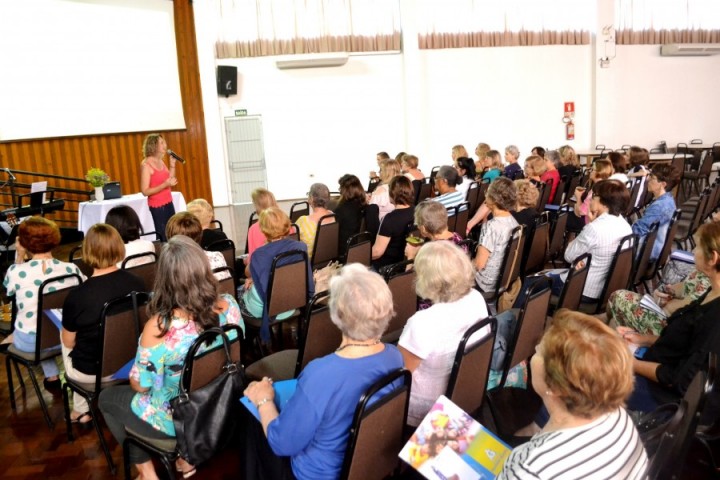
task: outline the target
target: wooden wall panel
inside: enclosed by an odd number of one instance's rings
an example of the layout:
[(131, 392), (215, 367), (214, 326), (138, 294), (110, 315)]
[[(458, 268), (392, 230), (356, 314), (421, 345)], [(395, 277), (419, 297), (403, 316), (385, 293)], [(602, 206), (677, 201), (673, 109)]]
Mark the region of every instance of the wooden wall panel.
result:
[[(28, 140), (0, 143), (0, 167), (82, 178), (90, 166), (103, 167), (114, 181), (121, 181), (124, 194), (138, 192), (142, 142), (148, 132)], [(181, 92), (186, 128), (182, 130), (161, 132), (172, 150), (177, 151), (187, 161), (187, 165), (178, 165), (177, 174), (179, 182), (175, 189), (181, 191), (187, 200), (202, 197), (212, 202), (209, 175), (208, 158), (192, 6), (190, 0), (179, 0), (174, 2), (175, 27)], [(77, 223), (77, 201), (84, 198), (67, 195), (66, 211), (57, 214), (53, 217), (67, 226)], [(50, 179), (47, 185), (61, 187), (91, 190), (89, 184)], [(18, 183), (29, 183), (39, 179), (18, 174)], [(2, 203), (9, 202), (4, 194)], [(4, 179), (4, 175), (0, 173), (0, 179)]]

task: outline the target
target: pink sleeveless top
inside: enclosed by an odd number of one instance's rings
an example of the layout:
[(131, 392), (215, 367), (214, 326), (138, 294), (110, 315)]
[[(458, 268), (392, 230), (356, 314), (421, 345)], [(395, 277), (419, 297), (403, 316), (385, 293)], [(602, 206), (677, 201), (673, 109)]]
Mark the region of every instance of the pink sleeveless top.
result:
[[(172, 202), (171, 189), (168, 187), (155, 194), (148, 196), (148, 203), (149, 207), (154, 208), (160, 207)], [(166, 167), (161, 170), (157, 170), (148, 163), (146, 164), (151, 168), (152, 172), (149, 185), (150, 188), (158, 186), (165, 182), (170, 176), (169, 171)]]

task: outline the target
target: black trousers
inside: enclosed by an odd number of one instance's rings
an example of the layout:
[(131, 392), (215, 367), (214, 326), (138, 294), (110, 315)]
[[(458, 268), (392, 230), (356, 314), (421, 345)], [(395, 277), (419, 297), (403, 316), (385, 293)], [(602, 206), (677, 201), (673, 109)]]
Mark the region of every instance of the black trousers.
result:
[(282, 457), (275, 455), (269, 444), (260, 422), (245, 409), (241, 408), (241, 428), (243, 432), (241, 440), (241, 453), (242, 463), (245, 469), (245, 480), (295, 480), (290, 461), (290, 457)]

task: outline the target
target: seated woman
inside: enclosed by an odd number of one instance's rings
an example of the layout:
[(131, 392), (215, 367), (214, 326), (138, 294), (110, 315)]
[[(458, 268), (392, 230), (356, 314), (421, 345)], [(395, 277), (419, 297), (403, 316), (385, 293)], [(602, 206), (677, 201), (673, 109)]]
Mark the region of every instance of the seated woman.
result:
[(624, 154), (621, 152), (614, 151), (609, 153), (607, 158), (611, 163), (613, 167), (613, 173), (610, 177), (610, 179), (617, 180), (625, 184), (628, 182), (628, 175), (626, 174), (627, 168), (627, 160)]
[(381, 343), (380, 339), (394, 313), (392, 295), (385, 281), (378, 275), (359, 265), (347, 265), (331, 280), (329, 306), (332, 322), (342, 331), (342, 340), (335, 352), (310, 362), (299, 375), (295, 392), (280, 413), (275, 406), (272, 380), (267, 378), (249, 385), (244, 394), (258, 407), (260, 423), (253, 418), (248, 418), (245, 466), (245, 478), (278, 480), (296, 478), (300, 480), (339, 478), (354, 413), (361, 395), (376, 381), (403, 366), (402, 357), (394, 345)]
[(612, 165), (608, 160), (596, 160), (593, 164), (591, 172), (589, 176), (588, 186), (582, 185), (575, 188), (574, 197), (569, 200), (574, 201), (573, 213), (569, 214), (567, 226), (568, 230), (577, 233), (589, 222), (587, 216), (592, 198), (593, 190), (593, 185), (603, 180), (609, 179), (613, 172)]
[(340, 199), (337, 206), (334, 211), (336, 220), (339, 224), (339, 254), (345, 254), (348, 239), (354, 234), (359, 233), (363, 218), (365, 206), (367, 202), (365, 192), (359, 179), (354, 175), (347, 174), (339, 179)]
[(455, 160), (455, 167), (459, 176), (463, 178), (463, 181), (456, 186), (456, 189), (463, 194), (463, 200), (467, 200), (467, 193), (471, 183), (475, 181), (476, 174), (474, 161), (467, 157), (460, 157)]
[(497, 150), (489, 150), (486, 154), (483, 164), (482, 177), (482, 182), (490, 183), (501, 176), (503, 171), (503, 166), (500, 154)]
[[(202, 228), (199, 220), (191, 212), (181, 212), (172, 216), (169, 220), (166, 227), (166, 238), (170, 238), (176, 235), (184, 235), (195, 241), (199, 246), (202, 239)], [(202, 250), (208, 260), (212, 270), (218, 268), (227, 266), (225, 258), (222, 252)], [(214, 274), (218, 280), (223, 280), (231, 276), (228, 271), (223, 271)]]
[(454, 164), (457, 158), (463, 157), (467, 157), (469, 156), (467, 152), (467, 151), (463, 145), (458, 144), (458, 145), (453, 146), (451, 150), (451, 158)]
[[(176, 437), (170, 400), (178, 395), (183, 363), (190, 347), (201, 332), (209, 328), (230, 324), (239, 325), (244, 331), (244, 326), (237, 303), (231, 295), (218, 295), (218, 284), (198, 244), (185, 236), (178, 235), (168, 240), (159, 258), (153, 296), (147, 307), (149, 318), (142, 332), (134, 365), (130, 371), (130, 386), (115, 386), (103, 390), (99, 397), (99, 407), (110, 430), (121, 446), (126, 436), (126, 426), (144, 437), (155, 439), (168, 439)], [(131, 446), (129, 454), (142, 479), (158, 479), (151, 458), (146, 452)], [(186, 479), (196, 470), (180, 457), (175, 464)]]
[(632, 231), (642, 239), (649, 233), (651, 226), (655, 223), (659, 224), (658, 232), (655, 242), (652, 246), (650, 260), (654, 261), (659, 258), (666, 240), (669, 225), (676, 208), (674, 197), (672, 191), (680, 180), (680, 173), (675, 166), (667, 164), (655, 165), (652, 172), (647, 178), (647, 189), (653, 196), (653, 200), (645, 209), (642, 216), (632, 226)]
[(390, 199), (389, 186), (390, 181), (396, 176), (401, 175), (400, 163), (396, 160), (385, 160), (381, 163), (380, 172), (380, 184), (375, 188), (370, 197), (368, 203), (378, 205), (379, 211), (379, 220), (382, 221), (385, 216), (395, 208)]
[(551, 478), (563, 479), (602, 478), (645, 479), (648, 460), (638, 432), (623, 406), (633, 387), (632, 358), (626, 346), (611, 329), (595, 318), (581, 313), (562, 310), (557, 313), (537, 348), (531, 362), (533, 390), (540, 396), (550, 417), (542, 430), (534, 435), (530, 441), (514, 449), (506, 460), (498, 479)]
[[(141, 238), (144, 232), (138, 216), (134, 209), (125, 205), (120, 205), (111, 209), (107, 214), (105, 219), (105, 223), (115, 228), (120, 235), (125, 245), (124, 250), (124, 256), (116, 266), (121, 267), (124, 259), (131, 256), (143, 253), (156, 252), (154, 242)], [(153, 261), (150, 256), (129, 260), (126, 267), (133, 267)]]
[(477, 156), (478, 160), (475, 161), (475, 165), (476, 177), (474, 180), (479, 181), (482, 179), (478, 177), (482, 171), (483, 167), (483, 163), (487, 153), (491, 148), (487, 143), (479, 142), (475, 149), (475, 155)]
[(486, 195), (485, 203), (494, 217), (484, 223), (480, 232), (477, 251), (475, 259), (475, 266), (477, 270), (475, 277), (476, 283), (482, 292), (494, 292), (501, 270), (504, 252), (509, 241), (512, 230), (519, 225), (510, 212), (515, 206), (517, 202), (517, 190), (513, 182), (504, 176), (491, 183)]
[[(18, 225), (18, 235), (15, 243), (16, 253), (15, 263), (8, 268), (3, 284), (8, 297), (15, 296), (17, 309), (12, 345), (20, 352), (35, 353), (39, 286), (47, 279), (73, 273), (84, 277), (76, 265), (54, 259), (51, 251), (59, 245), (61, 237), (59, 228), (54, 222), (43, 217), (32, 216)], [(53, 358), (40, 362), (45, 376), (44, 385), (46, 389), (60, 390), (57, 366)]]
[(194, 200), (187, 204), (187, 211), (196, 216), (200, 222), (203, 230), (202, 232), (201, 247), (205, 248), (214, 242), (228, 239), (227, 235), (222, 231), (218, 229), (210, 228), (210, 224), (214, 219), (214, 211), (212, 205), (204, 199), (200, 198)]
[[(308, 257), (312, 259), (314, 245), (317, 232), (318, 223), (323, 216), (333, 213), (328, 208), (330, 200), (330, 196), (328, 187), (321, 183), (316, 183), (311, 185), (308, 197), (308, 202), (311, 209), (311, 214), (301, 216), (296, 222), (300, 230), (300, 240), (307, 245)], [(333, 223), (335, 219), (330, 218), (323, 220), (323, 224)]]
[(558, 169), (560, 176), (570, 178), (577, 172), (582, 169), (577, 155), (573, 147), (565, 145), (558, 148), (558, 152), (560, 156), (560, 166)]
[(720, 260), (720, 223), (708, 223), (700, 226), (694, 237), (697, 246), (694, 250), (696, 268), (710, 279), (710, 289), (689, 305), (674, 312), (667, 320), (667, 325), (661, 332), (659, 336), (636, 333), (627, 327), (617, 327), (618, 332), (629, 342), (640, 347), (648, 347), (643, 354), (636, 353), (637, 358), (633, 363), (636, 380), (635, 390), (628, 403), (628, 409), (647, 412), (653, 410), (660, 404), (677, 400), (685, 391), (697, 371), (706, 365), (709, 352), (720, 353)]
[(425, 176), (418, 167), (419, 163), (418, 156), (406, 154), (402, 158), (400, 162), (401, 166), (401, 171), (411, 182), (414, 180), (424, 180)]
[[(85, 282), (69, 293), (63, 305), (62, 328), (61, 333), (63, 362), (66, 376), (79, 382), (93, 383), (97, 374), (98, 346), (103, 340), (99, 334), (100, 316), (105, 304), (111, 300), (125, 296), (134, 291), (145, 291), (144, 281), (127, 271), (118, 268), (117, 263), (125, 257), (123, 240), (117, 231), (110, 225), (100, 223), (92, 226), (85, 236), (82, 247), (82, 254), (84, 262), (93, 269), (93, 274)], [(88, 406), (84, 397), (75, 393), (73, 399), (73, 410), (71, 414), (71, 421), (84, 424), (91, 420)]]
[[(241, 310), (246, 316), (263, 320), (263, 325), (269, 325), (270, 319), (264, 306), (266, 300), (273, 260), (279, 254), (293, 250), (307, 251), (306, 243), (288, 238), (291, 227), (290, 219), (286, 213), (277, 207), (271, 207), (261, 212), (258, 224), (268, 243), (257, 249), (247, 269), (248, 277), (243, 287), (239, 289), (238, 294)], [(308, 260), (307, 280), (308, 284), (308, 299), (314, 295), (314, 286), (311, 267)], [(284, 320), (294, 313), (290, 311), (277, 315), (276, 320)]]
[(381, 222), (371, 254), (372, 258), (372, 267), (376, 270), (403, 260), (407, 236), (412, 229), (413, 221), (413, 212), (412, 206), (414, 192), (409, 180), (402, 176), (397, 176), (391, 180), (389, 185), (390, 199), (395, 209), (386, 215)]
[(508, 145), (505, 149), (505, 153), (504, 157), (507, 164), (504, 169), (504, 175), (514, 181), (517, 178), (522, 178), (523, 171), (522, 167), (518, 163), (520, 153), (518, 147), (514, 145)]
[(541, 156), (541, 157), (545, 163), (545, 172), (541, 174), (540, 179), (543, 182), (547, 184), (551, 181), (551, 190), (549, 198), (550, 203), (554, 199), (556, 192), (561, 180), (561, 177), (556, 167), (553, 159), (549, 156)]
[[(253, 205), (258, 218), (262, 211), (270, 207), (277, 207), (278, 205), (272, 192), (264, 188), (257, 188), (252, 191), (251, 196)], [(246, 265), (250, 262), (250, 258), (255, 250), (268, 242), (260, 230), (258, 221), (253, 224), (249, 227), (247, 235), (248, 256), (244, 260)]]
[(535, 221), (540, 215), (536, 208), (539, 196), (539, 190), (527, 179), (515, 180), (514, 183), (517, 189), (517, 203), (515, 208), (511, 213), (518, 223), (526, 227), (526, 233), (535, 226)]
[[(468, 249), (467, 245), (463, 243), (463, 238), (457, 233), (448, 231), (448, 214), (447, 209), (437, 202), (426, 200), (417, 205), (414, 211), (414, 220), (421, 236), (429, 241), (443, 240), (447, 240), (459, 246), (468, 254)], [(416, 256), (421, 246), (408, 243), (405, 248), (405, 257), (409, 260), (413, 260)]]
[(544, 158), (534, 155), (530, 155), (525, 160), (525, 176), (537, 185), (544, 181), (542, 179), (543, 175), (547, 172), (547, 166)]
[[(416, 313), (409, 319), (400, 337), (398, 344), (406, 368), (412, 372), (413, 378), (407, 424), (417, 426), (431, 409), (437, 398), (445, 392), (459, 342), (467, 329), (478, 321), (488, 316), (487, 305), (481, 294), (473, 288), (474, 280), (474, 269), (466, 253), (449, 242), (430, 242), (421, 247), (415, 259), (414, 267), (417, 275), (416, 294), (433, 302), (431, 307)], [(478, 339), (490, 333), (489, 325), (484, 331), (479, 333)]]

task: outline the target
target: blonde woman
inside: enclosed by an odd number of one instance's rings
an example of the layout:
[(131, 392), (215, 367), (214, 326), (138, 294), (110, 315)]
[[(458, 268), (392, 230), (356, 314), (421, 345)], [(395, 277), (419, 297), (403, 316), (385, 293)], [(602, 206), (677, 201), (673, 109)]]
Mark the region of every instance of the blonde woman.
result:
[(203, 230), (202, 232), (201, 247), (205, 248), (214, 242), (228, 239), (224, 232), (218, 229), (210, 229), (210, 224), (214, 219), (214, 211), (212, 205), (204, 199), (200, 198), (194, 200), (187, 204), (187, 210), (198, 218), (201, 224)]
[(175, 212), (170, 188), (177, 185), (178, 181), (176, 177), (176, 160), (173, 156), (169, 158), (169, 168), (164, 161), (164, 157), (167, 152), (167, 145), (162, 135), (154, 133), (146, 136), (142, 146), (144, 158), (141, 164), (141, 173), (140, 186), (142, 194), (148, 198), (148, 204), (153, 220), (156, 234), (161, 241), (166, 241), (165, 231), (166, 223)]
[(417, 156), (407, 154), (402, 157), (401, 163), (401, 170), (404, 175), (411, 181), (416, 180), (423, 180), (425, 177), (418, 167), (419, 163), (419, 160)]
[[(257, 188), (252, 191), (251, 196), (254, 208), (258, 218), (265, 209), (278, 206), (275, 197), (272, 192), (264, 188)], [(248, 264), (252, 255), (255, 250), (267, 242), (265, 235), (260, 230), (259, 222), (256, 222), (249, 228), (247, 236), (248, 255), (245, 259), (245, 264)]]
[(393, 211), (395, 207), (390, 200), (389, 186), (390, 181), (396, 176), (401, 175), (401, 170), (400, 163), (396, 160), (384, 160), (381, 165), (380, 170), (380, 175), (381, 183), (375, 189), (370, 196), (369, 203), (378, 205), (379, 211), (379, 220), (381, 221), (389, 212)]
[(493, 181), (501, 176), (503, 171), (503, 166), (500, 154), (497, 150), (489, 150), (486, 154), (483, 164), (483, 168), (482, 181), (488, 183)]
[(467, 157), (469, 156), (467, 152), (467, 151), (463, 145), (458, 144), (458, 145), (453, 146), (451, 150), (451, 156), (454, 163), (456, 159), (460, 157)]
[(603, 180), (608, 180), (614, 171), (611, 162), (607, 160), (596, 160), (593, 165), (587, 186), (578, 186), (575, 190), (574, 195), (575, 203), (573, 209), (573, 214), (568, 217), (568, 229), (577, 232), (581, 230), (584, 225), (591, 221), (587, 218), (593, 194), (593, 185)]
[(564, 145), (557, 149), (560, 156), (560, 163), (561, 165), (558, 169), (561, 177), (565, 176), (569, 178), (573, 176), (581, 167), (575, 150), (570, 145)]
[(483, 164), (487, 152), (491, 150), (491, 147), (486, 143), (480, 142), (475, 149), (475, 153), (478, 159), (475, 162), (475, 168), (478, 173), (482, 172)]

